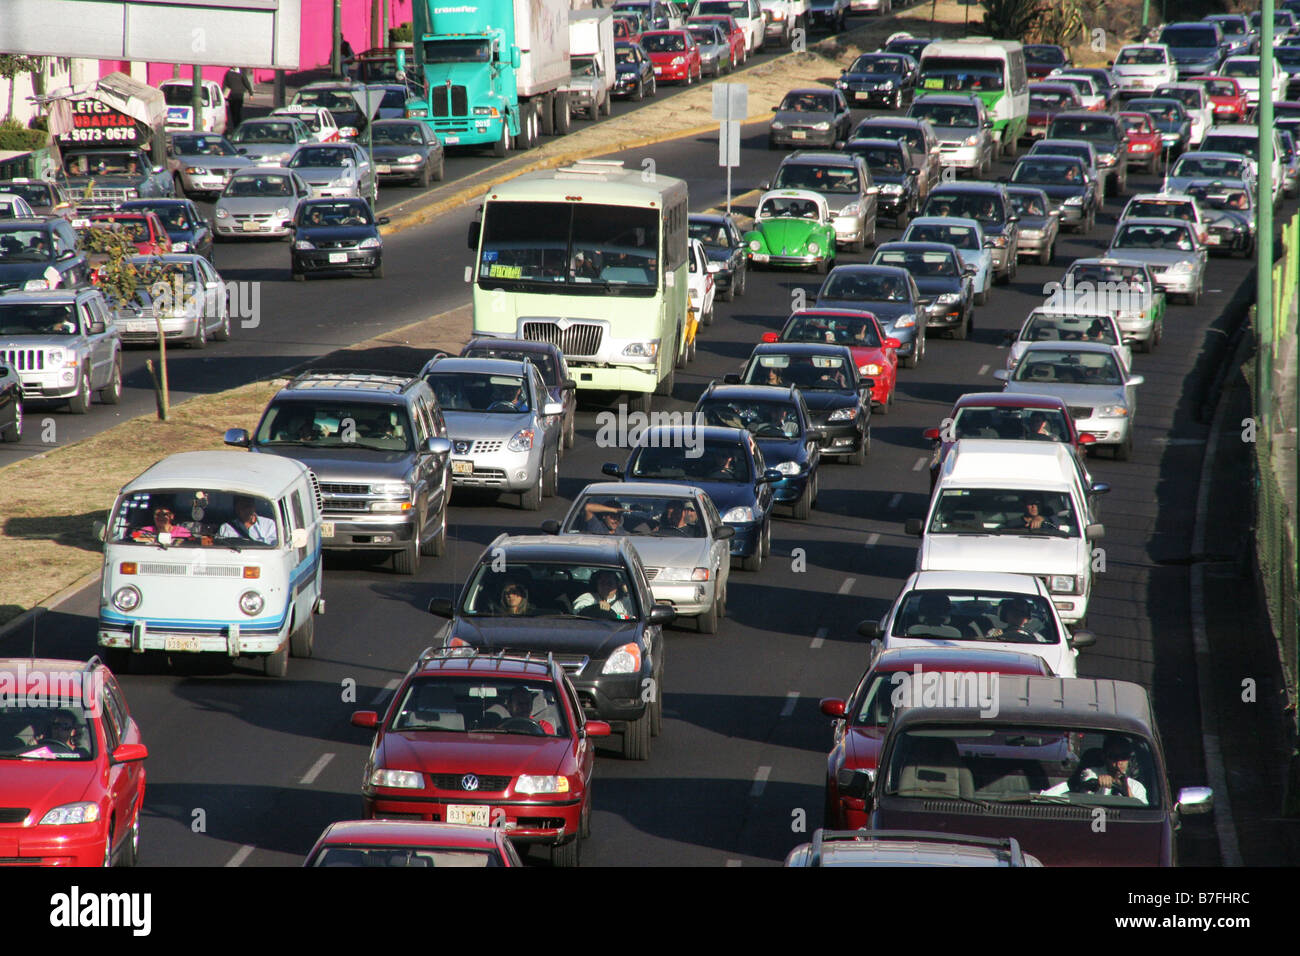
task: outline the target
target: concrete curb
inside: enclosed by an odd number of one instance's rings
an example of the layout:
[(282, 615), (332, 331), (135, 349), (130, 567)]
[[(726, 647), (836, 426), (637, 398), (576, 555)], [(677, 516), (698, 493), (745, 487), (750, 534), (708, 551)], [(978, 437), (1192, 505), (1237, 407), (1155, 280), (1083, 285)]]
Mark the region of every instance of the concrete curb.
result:
[(87, 587), (98, 582), (102, 574), (102, 568), (86, 574), (12, 620), (0, 627), (0, 640), (6, 639), (13, 633), (37, 620), (49, 611), (54, 609), (74, 596)]

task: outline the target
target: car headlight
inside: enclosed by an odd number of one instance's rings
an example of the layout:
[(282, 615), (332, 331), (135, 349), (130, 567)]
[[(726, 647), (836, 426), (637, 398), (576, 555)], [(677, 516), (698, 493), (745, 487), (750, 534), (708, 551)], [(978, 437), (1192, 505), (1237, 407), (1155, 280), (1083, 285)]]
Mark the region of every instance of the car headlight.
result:
[(286, 207), (281, 207), (276, 210), (275, 215), (280, 218), (287, 218), (290, 214), (290, 210)]
[(756, 251), (761, 250), (762, 245), (759, 239), (754, 239), (749, 242), (749, 247), (752, 251)]
[(970, 135), (963, 141), (963, 145), (969, 147), (977, 146), (979, 142), (979, 139), (978, 135)]
[(879, 84), (879, 88), (886, 90), (892, 90), (895, 85), (894, 81), (892, 79), (888, 79)]
[(189, 243), (182, 241), (178, 241), (172, 243), (172, 251), (177, 253), (189, 251)]
[(777, 130), (781, 130), (785, 128), (785, 124), (778, 120), (773, 120), (771, 124), (771, 129)]
[(912, 314), (905, 314), (894, 320), (892, 324), (895, 329), (910, 328), (915, 327), (915, 316)]
[(860, 203), (855, 202), (844, 207), (835, 215), (842, 217), (850, 218), (858, 216), (861, 212)]
[(685, 57), (677, 56), (672, 59), (670, 65), (675, 66), (680, 66), (685, 65), (686, 61)]
[(629, 673), (637, 673), (641, 668), (641, 649), (634, 641), (620, 647), (609, 656), (602, 670), (602, 674)]
[(894, 184), (884, 184), (880, 187), (882, 194), (896, 196), (902, 195), (904, 192), (904, 187), (900, 184)]
[(747, 506), (737, 506), (732, 508), (722, 515), (722, 521), (729, 523), (751, 522), (757, 520), (757, 514), (754, 508)]
[(399, 163), (408, 164), (420, 162), (423, 157), (419, 154), (414, 153), (407, 155), (398, 158), (397, 162)]
[(838, 422), (851, 421), (856, 417), (857, 409), (852, 407), (845, 407), (831, 412), (826, 420), (829, 422)]
[(296, 240), (294, 243), (294, 249), (300, 251), (307, 251), (314, 250), (315, 248), (314, 244), (307, 240)]
[(507, 444), (507, 450), (513, 452), (522, 452), (530, 450), (533, 445), (535, 434), (532, 429), (520, 429), (511, 438)]
[(707, 272), (713, 273), (723, 271), (724, 267), (724, 263), (716, 261), (711, 261), (707, 263)]
[(653, 360), (657, 355), (659, 344), (658, 340), (643, 342), (633, 342), (624, 347), (622, 354), (628, 357), (639, 358), (645, 360)]
[(42, 278), (37, 279), (29, 279), (24, 284), (24, 291), (44, 291), (50, 288), (49, 280)]
[(427, 108), (407, 108), (406, 112), (407, 118), (427, 118)]
[(868, 377), (874, 377), (881, 375), (881, 366), (874, 363), (870, 363), (859, 366), (859, 374)]
[(52, 365), (57, 366), (61, 365), (64, 362), (65, 356), (63, 349), (52, 349), (47, 354), (47, 356)]
[(709, 580), (710, 574), (708, 567), (666, 567), (661, 569), (655, 579), (658, 582), (675, 582), (696, 581), (703, 582)]
[(131, 187), (125, 189), (123, 193), (127, 198), (138, 198), (139, 192), (138, 188)]
[(259, 592), (250, 590), (241, 594), (238, 600), (239, 609), (247, 616), (254, 616), (261, 612), (265, 604), (265, 600)]
[(1181, 260), (1173, 265), (1168, 271), (1172, 273), (1178, 273), (1180, 274), (1189, 273), (1193, 270), (1194, 264), (1188, 260)]
[(190, 175), (201, 175), (205, 176), (211, 174), (208, 168), (196, 166), (186, 167), (186, 173)]
[(998, 234), (996, 235), (989, 235), (985, 237), (985, 245), (989, 247), (1004, 248), (1008, 245), (1008, 237), (1004, 234)]
[(775, 470), (786, 476), (792, 476), (800, 474), (802, 470), (800, 465), (794, 461), (784, 461), (774, 465)]
[(359, 243), (358, 248), (363, 249), (371, 249), (380, 248), (382, 245), (382, 240), (378, 237), (370, 237), (363, 240)]
[(1070, 196), (1064, 200), (1063, 204), (1071, 206), (1081, 206), (1083, 202), (1084, 197), (1080, 196)]
[(810, 241), (807, 245), (807, 248), (810, 254), (815, 255), (819, 255), (821, 251), (820, 245), (814, 241)]
[(41, 819), (39, 825), (66, 825), (90, 823), (97, 822), (100, 818), (99, 806), (91, 802), (77, 802), (62, 805), (49, 810)]
[(1100, 154), (1099, 158), (1103, 164), (1111, 165), (1115, 163), (1117, 159), (1116, 153), (1108, 152)]
[(372, 485), (371, 488), (373, 494), (389, 497), (394, 497), (409, 498), (411, 494), (411, 486), (405, 482), (381, 482)]
[(129, 613), (138, 608), (142, 600), (141, 592), (136, 587), (128, 585), (117, 590), (112, 596), (112, 602), (115, 607), (122, 612)]
[(380, 787), (410, 789), (424, 789), (424, 782), (422, 776), (419, 772), (376, 768), (371, 774), (369, 783), (373, 787)]
[(486, 106), (475, 106), (473, 112), (474, 116), (498, 116), (499, 112), (496, 107)]
[(938, 296), (936, 301), (940, 304), (950, 305), (960, 302), (962, 296), (958, 293), (946, 293)]
[(1127, 406), (1120, 404), (1112, 404), (1099, 407), (1095, 409), (1094, 415), (1098, 417), (1127, 417), (1128, 411)]
[(848, 89), (849, 85), (847, 81), (841, 79), (836, 81), (835, 85), (837, 89), (844, 90)]
[(227, 209), (220, 207), (216, 208), (216, 217), (219, 219), (224, 219), (229, 218), (229, 213)]
[(1058, 593), (1072, 593), (1076, 591), (1076, 577), (1071, 575), (1051, 575), (1048, 579), (1048, 586), (1050, 591)]
[(824, 121), (813, 124), (811, 128), (816, 131), (829, 131), (831, 124), (825, 121)]
[(514, 791), (519, 794), (542, 794), (567, 793), (570, 789), (570, 781), (566, 775), (532, 775), (526, 774), (520, 776), (515, 784)]

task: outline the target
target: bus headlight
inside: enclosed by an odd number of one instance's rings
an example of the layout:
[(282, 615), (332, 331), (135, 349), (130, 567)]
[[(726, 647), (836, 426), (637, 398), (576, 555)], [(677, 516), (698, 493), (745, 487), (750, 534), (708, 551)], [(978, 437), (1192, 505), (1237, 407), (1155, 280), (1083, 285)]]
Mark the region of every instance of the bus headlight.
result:
[(238, 602), (241, 612), (248, 616), (254, 616), (261, 612), (265, 603), (263, 596), (259, 592), (250, 590), (240, 595)]

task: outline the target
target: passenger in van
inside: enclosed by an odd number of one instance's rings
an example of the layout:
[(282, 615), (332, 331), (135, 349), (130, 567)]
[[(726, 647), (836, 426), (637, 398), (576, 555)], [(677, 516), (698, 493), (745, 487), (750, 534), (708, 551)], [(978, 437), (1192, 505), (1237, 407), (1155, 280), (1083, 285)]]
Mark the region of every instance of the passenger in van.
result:
[(168, 533), (174, 538), (189, 538), (193, 536), (188, 529), (174, 523), (174, 514), (169, 508), (159, 507), (154, 510), (154, 523), (132, 531), (132, 539), (139, 541), (154, 541), (159, 533)]
[(223, 524), (218, 531), (218, 537), (227, 538), (242, 538), (274, 546), (278, 540), (274, 519), (256, 514), (256, 506), (253, 498), (246, 496), (234, 496), (235, 521)]

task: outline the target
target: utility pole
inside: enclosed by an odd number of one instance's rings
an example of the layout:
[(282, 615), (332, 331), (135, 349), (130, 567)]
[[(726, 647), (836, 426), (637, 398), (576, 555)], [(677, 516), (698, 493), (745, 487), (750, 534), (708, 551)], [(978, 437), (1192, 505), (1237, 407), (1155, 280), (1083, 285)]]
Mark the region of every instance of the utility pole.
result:
[(192, 129), (199, 132), (203, 131), (202, 107), (202, 67), (196, 64), (191, 66), (192, 74), (191, 103), (192, 109)]
[[(1256, 255), (1257, 275), (1256, 311), (1258, 342), (1263, 365), (1260, 370), (1261, 393), (1271, 405), (1273, 358), (1274, 293), (1273, 284), (1274, 222), (1273, 189), (1273, 123), (1272, 78), (1275, 67), (1273, 23), (1275, 0), (1261, 0), (1261, 27), (1260, 72), (1256, 121), (1258, 133), (1258, 209)], [(1271, 406), (1259, 410), (1266, 428), (1272, 419)]]
[(331, 62), (331, 73), (337, 79), (342, 76), (341, 31), (341, 0), (334, 0), (333, 5), (332, 45)]

